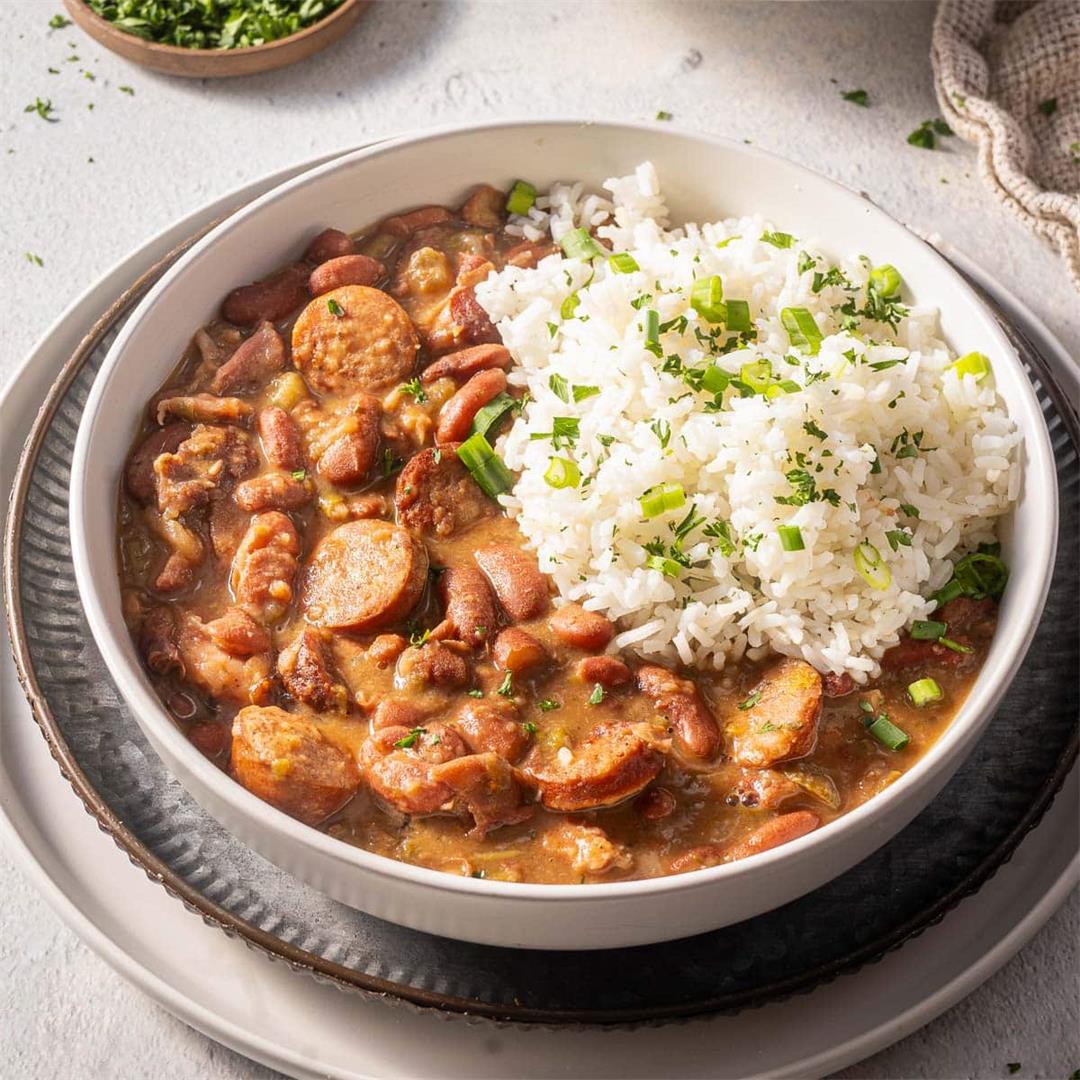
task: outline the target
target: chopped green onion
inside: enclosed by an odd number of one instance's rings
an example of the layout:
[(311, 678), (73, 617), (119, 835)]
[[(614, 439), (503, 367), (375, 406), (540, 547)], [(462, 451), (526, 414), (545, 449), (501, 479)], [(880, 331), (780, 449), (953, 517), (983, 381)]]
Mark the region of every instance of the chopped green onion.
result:
[(489, 431), (497, 425), (508, 413), (513, 411), (517, 404), (516, 400), (506, 392), (502, 392), (476, 412), (470, 432), (480, 434), (486, 437)]
[(928, 620), (914, 620), (911, 626), (910, 637), (915, 640), (938, 640), (947, 632), (948, 626), (944, 622)]
[(478, 432), (469, 436), (457, 449), (456, 454), (469, 471), (475, 481), (488, 496), (493, 498), (509, 489), (513, 483), (513, 475), (502, 460), (496, 455), (492, 447), (484, 435)]
[(944, 636), (937, 638), (937, 643), (959, 654), (971, 654), (974, 650), (970, 647), (957, 642)]
[(908, 695), (915, 706), (921, 708), (929, 704), (942, 700), (944, 696), (942, 689), (934, 679), (927, 677), (918, 680), (910, 684), (907, 688)]
[(876, 267), (870, 271), (868, 283), (881, 297), (892, 297), (898, 293), (902, 284), (902, 278), (898, 271), (890, 264), (883, 264), (882, 266)]
[(892, 579), (891, 571), (882, 558), (879, 551), (867, 541), (863, 541), (856, 548), (854, 554), (854, 562), (857, 571), (870, 587), (880, 591), (887, 589)]
[(734, 300), (730, 299), (725, 302), (726, 315), (725, 324), (728, 330), (740, 333), (748, 332), (753, 329), (751, 321), (748, 302), (744, 300)]
[(765, 397), (770, 400), (783, 394), (800, 392), (803, 388), (793, 380), (785, 379), (770, 385), (765, 389)]
[(562, 303), (560, 307), (560, 317), (565, 320), (573, 318), (580, 301), (579, 294), (576, 292), (567, 296)]
[(588, 704), (595, 705), (599, 704), (604, 700), (605, 694), (602, 684), (596, 683), (588, 700)]
[(340, 318), (345, 316), (346, 312), (339, 302), (333, 298), (327, 299), (327, 310), (333, 315)]
[(668, 577), (678, 577), (683, 568), (680, 563), (670, 558), (658, 555), (649, 555), (645, 562), (646, 568), (658, 571)]
[(531, 184), (523, 180), (517, 180), (510, 191), (506, 204), (507, 213), (518, 215), (526, 215), (534, 204), (537, 196), (537, 189)]
[(638, 271), (640, 268), (633, 256), (628, 253), (616, 253), (608, 257), (608, 262), (614, 272), (624, 274)]
[(740, 369), (740, 380), (747, 385), (756, 393), (765, 393), (772, 379), (772, 364), (768, 359), (761, 359), (742, 365)]
[(910, 737), (901, 729), (892, 723), (885, 715), (881, 714), (867, 726), (869, 733), (887, 748), (893, 751), (898, 751), (904, 748), (910, 741)]
[(951, 364), (947, 370), (954, 370), (958, 378), (971, 374), (977, 382), (982, 380), (986, 375), (991, 373), (992, 368), (989, 360), (985, 355), (979, 352), (970, 352)]
[(694, 311), (707, 321), (711, 323), (720, 323), (725, 321), (726, 315), (726, 309), (723, 303), (723, 294), (722, 281), (719, 275), (712, 275), (707, 277), (696, 280), (692, 285), (690, 304)]
[(792, 346), (796, 347), (805, 346), (811, 355), (817, 355), (823, 338), (821, 333), (814, 319), (809, 310), (803, 307), (790, 307), (782, 309), (780, 315), (782, 324), (787, 332)]
[(797, 551), (804, 550), (805, 546), (800, 527), (792, 525), (780, 525), (777, 530), (783, 550), (788, 551)]
[(549, 465), (544, 475), (544, 479), (549, 486), (555, 489), (576, 488), (580, 481), (580, 471), (576, 463), (569, 459), (558, 457), (550, 457)]
[(663, 353), (659, 342), (660, 324), (659, 315), (657, 311), (653, 309), (649, 309), (646, 313), (646, 325), (645, 348), (658, 357)]
[(933, 598), (940, 606), (961, 595), (971, 599), (999, 598), (1003, 592), (1008, 579), (1008, 569), (1001, 559), (986, 552), (975, 552), (964, 557), (955, 564), (953, 576), (945, 586), (934, 594)]
[(680, 508), (685, 502), (685, 493), (683, 488), (680, 484), (662, 483), (647, 490), (639, 499), (640, 504), (644, 517), (648, 519), (654, 518), (668, 510)]
[(702, 387), (711, 393), (716, 394), (722, 393), (730, 383), (732, 378), (731, 374), (713, 363), (706, 368), (702, 376)]
[(590, 234), (585, 228), (578, 228), (567, 231), (560, 241), (560, 245), (566, 257), (580, 259), (586, 261), (608, 254), (605, 250)]

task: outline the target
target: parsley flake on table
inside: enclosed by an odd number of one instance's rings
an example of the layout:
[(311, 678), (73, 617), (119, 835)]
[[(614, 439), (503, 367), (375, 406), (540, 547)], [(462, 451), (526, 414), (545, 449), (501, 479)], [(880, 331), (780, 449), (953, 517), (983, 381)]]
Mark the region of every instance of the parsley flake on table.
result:
[(36, 97), (34, 102), (24, 107), (24, 113), (35, 113), (44, 120), (50, 123), (58, 122), (58, 117), (53, 116), (54, 107), (50, 99), (43, 99)]
[(951, 136), (953, 132), (946, 122), (939, 118), (926, 120), (907, 136), (907, 142), (912, 145), (923, 149), (932, 150), (936, 148), (936, 136)]
[(61, 14), (55, 14), (50, 19), (48, 23), (49, 28), (53, 30), (62, 29), (72, 24), (71, 21)]
[(41, 267), (44, 265), (41, 257), (34, 253), (27, 251), (24, 254), (26, 260), (34, 266)]
[(654, 118), (658, 121), (669, 121), (673, 119), (673, 115), (671, 112), (664, 110), (658, 110)]
[(122, 85), (118, 87), (120, 92), (133, 96), (135, 95), (135, 90), (131, 86), (127, 85)]
[(864, 89), (857, 89), (845, 92), (840, 95), (844, 100), (863, 107), (868, 107), (869, 103), (868, 98), (868, 92)]

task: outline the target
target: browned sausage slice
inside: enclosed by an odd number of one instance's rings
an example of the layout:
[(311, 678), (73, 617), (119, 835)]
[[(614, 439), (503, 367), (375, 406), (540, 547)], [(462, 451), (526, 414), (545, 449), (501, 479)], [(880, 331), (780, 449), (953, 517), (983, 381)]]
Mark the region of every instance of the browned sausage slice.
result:
[(816, 740), (818, 721), (822, 710), (823, 692), (821, 675), (803, 660), (786, 657), (773, 663), (766, 669), (753, 693), (741, 702), (741, 708), (733, 704), (726, 710), (723, 718), (725, 732), (730, 740), (730, 755), (737, 763), (758, 768), (805, 756), (812, 751)]
[(237, 550), (232, 564), (230, 582), (237, 603), (261, 622), (275, 622), (288, 609), (293, 597), (294, 581), (298, 568), (300, 541), (295, 527), (285, 513), (270, 511), (253, 518)]
[(280, 653), (277, 665), (285, 690), (294, 698), (318, 712), (344, 712), (347, 705), (348, 691), (341, 681), (335, 677), (327, 643), (317, 629), (305, 627), (290, 646)]
[(261, 512), (271, 510), (292, 510), (300, 508), (310, 502), (314, 496), (311, 485), (304, 479), (282, 472), (266, 472), (242, 482), (237, 486), (234, 496), (238, 506), (249, 512)]
[(249, 706), (240, 710), (234, 721), (230, 764), (232, 774), (243, 786), (266, 802), (309, 825), (317, 824), (339, 809), (355, 794), (360, 782), (359, 770), (352, 756), (329, 741), (318, 727), (306, 719), (278, 708)]
[(395, 499), (399, 521), (411, 529), (444, 537), (463, 530), (483, 518), (495, 513), (494, 504), (486, 497), (457, 457), (455, 446), (451, 445), (438, 449), (428, 448), (414, 455), (400, 473), (396, 484)]
[(655, 778), (663, 764), (663, 755), (648, 741), (629, 726), (616, 724), (602, 724), (573, 751), (573, 758), (568, 766), (525, 767), (539, 786), (543, 805), (550, 810), (569, 812), (584, 811), (617, 804), (639, 793)]
[(256, 329), (253, 334), (241, 343), (229, 358), (219, 367), (210, 384), (211, 391), (215, 394), (231, 393), (239, 389), (253, 389), (284, 368), (286, 361), (285, 343), (271, 323), (263, 322)]
[(315, 236), (305, 251), (304, 258), (310, 262), (321, 263), (334, 258), (349, 255), (355, 253), (355, 243), (347, 233), (333, 228), (327, 228)]
[(542, 834), (541, 843), (544, 850), (567, 862), (576, 874), (601, 874), (614, 869), (627, 870), (633, 865), (633, 855), (628, 848), (611, 840), (601, 828), (567, 820), (559, 820)]
[(593, 652), (605, 649), (615, 635), (615, 625), (606, 617), (600, 613), (588, 611), (575, 603), (568, 603), (556, 611), (549, 620), (549, 625), (558, 638), (565, 644)]
[(361, 254), (348, 254), (325, 261), (312, 272), (309, 279), (309, 289), (312, 295), (317, 297), (332, 290), (351, 285), (364, 286), (371, 286), (386, 276), (386, 270), (383, 264), (374, 258)]
[(435, 439), (437, 444), (457, 443), (463, 441), (468, 435), (477, 412), (506, 388), (507, 382), (505, 373), (497, 368), (479, 372), (467, 381), (441, 408), (435, 433)]
[(428, 814), (436, 812), (452, 798), (453, 790), (448, 784), (432, 778), (432, 767), (465, 755), (465, 745), (453, 730), (438, 722), (430, 722), (410, 729), (403, 727), (381, 727), (365, 742), (361, 751), (361, 760), (372, 792), (405, 814)]
[(305, 461), (301, 435), (296, 424), (286, 411), (274, 405), (260, 410), (257, 420), (257, 427), (266, 459), (274, 467), (290, 473), (304, 469)]
[(501, 605), (511, 619), (516, 622), (523, 622), (543, 614), (549, 603), (548, 581), (540, 571), (532, 554), (510, 544), (495, 543), (483, 546), (474, 553), (475, 560), (490, 582)]
[(477, 568), (465, 565), (457, 567), (447, 567), (440, 577), (439, 590), (444, 607), (445, 618), (449, 622), (451, 635), (475, 648), (481, 646), (495, 634), (497, 623), (497, 617), (494, 598), (487, 580)]
[(374, 630), (403, 618), (417, 603), (424, 589), (428, 568), (428, 556), (424, 544), (404, 529), (381, 520), (360, 520), (338, 526), (323, 538), (314, 551), (306, 573), (302, 597), (308, 619), (316, 624), (333, 629)]
[(348, 285), (312, 300), (299, 315), (293, 328), (292, 342), (293, 362), (316, 390), (326, 393), (340, 393), (377, 389), (406, 380), (412, 373), (419, 345), (417, 335), (407, 314), (393, 298), (379, 290), (357, 285)]
[(421, 374), (421, 382), (428, 386), (442, 378), (451, 378), (458, 382), (466, 381), (481, 371), (495, 369), (508, 369), (511, 365), (512, 359), (508, 349), (500, 344), (484, 344), (460, 350), (441, 357), (430, 364)]
[(677, 743), (684, 753), (693, 759), (706, 760), (713, 758), (719, 749), (720, 734), (716, 719), (702, 698), (695, 684), (658, 665), (647, 665), (638, 670), (637, 677), (638, 688), (649, 698), (671, 726)]
[(527, 820), (536, 812), (536, 804), (523, 801), (525, 794), (509, 764), (501, 757), (490, 752), (459, 757), (433, 767), (429, 774), (435, 783), (447, 785), (451, 793), (450, 812), (473, 819), (473, 826), (466, 834), (472, 838), (481, 838), (498, 828)]
[(125, 472), (125, 484), (130, 495), (139, 502), (148, 503), (154, 501), (156, 493), (156, 479), (154, 469), (154, 460), (163, 453), (174, 453), (191, 433), (191, 424), (177, 421), (152, 432), (143, 440), (129, 459)]
[(307, 271), (304, 266), (291, 266), (262, 281), (235, 289), (227, 295), (222, 305), (222, 314), (227, 321), (239, 326), (250, 326), (263, 321), (276, 322), (286, 317), (306, 301), (307, 297), (306, 285)]

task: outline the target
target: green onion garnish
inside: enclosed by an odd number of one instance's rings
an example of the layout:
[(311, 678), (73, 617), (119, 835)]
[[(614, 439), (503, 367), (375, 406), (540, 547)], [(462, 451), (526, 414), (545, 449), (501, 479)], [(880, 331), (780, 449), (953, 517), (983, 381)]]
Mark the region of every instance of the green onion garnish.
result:
[(772, 379), (772, 364), (768, 359), (761, 359), (742, 365), (740, 369), (740, 380), (747, 385), (756, 393), (765, 393)]
[(804, 550), (805, 546), (800, 527), (792, 525), (782, 525), (778, 527), (778, 533), (782, 548), (786, 551), (797, 551)]
[(681, 484), (663, 483), (649, 489), (638, 499), (645, 519), (654, 518), (668, 510), (681, 508), (685, 502), (685, 493)]
[(722, 281), (719, 275), (712, 275), (697, 280), (692, 284), (690, 304), (694, 311), (707, 321), (711, 323), (720, 323), (726, 320), (726, 309), (723, 303), (723, 294)]
[(576, 292), (567, 296), (562, 303), (560, 307), (560, 317), (565, 320), (573, 318), (580, 301), (578, 293)]
[(891, 297), (896, 295), (901, 288), (902, 278), (898, 271), (890, 264), (885, 264), (871, 270), (869, 276), (868, 283), (881, 297)]
[(502, 392), (476, 412), (471, 429), (471, 433), (478, 433), (486, 437), (491, 429), (495, 427), (502, 419), (506, 415), (516, 407), (517, 403), (515, 399), (506, 392)]
[(488, 496), (493, 498), (509, 489), (513, 483), (513, 475), (496, 453), (484, 435), (478, 432), (469, 436), (457, 449), (457, 456), (469, 471), (475, 481)]
[(970, 352), (951, 364), (947, 370), (952, 370), (956, 372), (958, 378), (971, 374), (977, 382), (982, 380), (986, 375), (990, 374), (992, 369), (989, 359), (983, 354), (979, 352)]
[(867, 541), (863, 541), (856, 548), (854, 554), (855, 568), (870, 587), (880, 591), (887, 589), (892, 579), (891, 571), (882, 558), (879, 551)]
[(645, 348), (659, 357), (663, 354), (659, 341), (659, 328), (660, 324), (659, 313), (652, 308), (646, 311), (645, 342)]
[(964, 596), (972, 599), (999, 598), (1003, 592), (1008, 579), (1008, 569), (1001, 559), (986, 552), (975, 552), (964, 557), (955, 564), (952, 578), (944, 587), (934, 594), (933, 598), (940, 606), (959, 596)]
[(944, 622), (928, 620), (914, 620), (910, 632), (910, 637), (915, 640), (938, 640), (947, 632), (948, 626)]
[(558, 457), (550, 457), (549, 465), (544, 475), (544, 479), (549, 486), (555, 489), (576, 488), (580, 481), (580, 471), (576, 463), (569, 459)]
[(937, 643), (950, 650), (960, 654), (971, 654), (974, 650), (970, 647), (957, 642), (944, 636), (937, 638)]
[(346, 313), (344, 309), (336, 299), (332, 298), (327, 300), (327, 310), (333, 315), (337, 317), (344, 317)]
[(881, 714), (866, 726), (869, 733), (887, 748), (893, 751), (898, 751), (904, 748), (910, 741), (910, 737), (901, 729), (892, 723), (885, 714)]
[(799, 384), (792, 380), (788, 379), (784, 379), (770, 385), (765, 389), (765, 397), (770, 400), (783, 394), (799, 392), (803, 389)]
[(730, 383), (732, 378), (731, 374), (713, 363), (704, 370), (702, 377), (702, 387), (711, 393), (716, 394), (722, 393)]
[(815, 320), (807, 308), (800, 307), (791, 307), (782, 309), (780, 315), (782, 324), (788, 333), (792, 347), (805, 346), (810, 355), (817, 355), (823, 338)]
[(658, 571), (668, 577), (678, 577), (682, 569), (682, 565), (672, 559), (658, 555), (649, 555), (645, 563), (646, 568)]
[(921, 708), (929, 704), (942, 700), (944, 696), (943, 692), (939, 685), (934, 679), (927, 677), (918, 680), (910, 684), (907, 688), (908, 695), (915, 706)]
[(566, 257), (580, 259), (586, 261), (608, 254), (604, 248), (583, 228), (576, 228), (567, 232), (560, 241), (560, 245)]
[(616, 253), (608, 257), (608, 262), (614, 272), (624, 274), (638, 271), (640, 268), (633, 256), (628, 253)]
[(523, 180), (517, 180), (510, 191), (506, 204), (507, 213), (518, 215), (526, 215), (534, 204), (537, 196), (537, 189), (531, 184)]
[(751, 331), (753, 327), (750, 317), (749, 305), (747, 301), (730, 299), (725, 302), (726, 315), (725, 322), (727, 329), (734, 332), (743, 333)]

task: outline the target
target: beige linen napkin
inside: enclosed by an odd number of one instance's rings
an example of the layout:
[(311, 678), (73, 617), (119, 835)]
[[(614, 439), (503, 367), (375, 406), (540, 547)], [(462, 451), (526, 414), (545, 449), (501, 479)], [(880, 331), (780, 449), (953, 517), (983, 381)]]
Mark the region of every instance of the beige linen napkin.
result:
[(1080, 291), (1080, 0), (1043, 0), (1039, 3), (997, 2), (990, 0), (942, 0), (933, 28), (932, 59), (937, 95), (946, 120), (958, 135), (978, 145), (980, 171), (1004, 206), (1058, 248), (1074, 286)]

